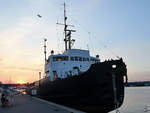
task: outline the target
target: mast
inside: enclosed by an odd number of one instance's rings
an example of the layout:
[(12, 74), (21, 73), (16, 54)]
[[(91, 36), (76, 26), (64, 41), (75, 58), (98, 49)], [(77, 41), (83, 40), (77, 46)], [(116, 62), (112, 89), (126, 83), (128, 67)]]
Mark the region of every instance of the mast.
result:
[(65, 37), (64, 42), (65, 40), (65, 50), (67, 50), (67, 39), (66, 34), (67, 30), (66, 32), (67, 28), (66, 21), (67, 20), (66, 13), (66, 6), (64, 2), (64, 29)]
[(45, 65), (47, 61), (46, 52), (47, 54), (46, 47), (46, 43), (47, 39), (45, 37), (44, 42), (44, 51), (45, 59), (44, 57), (45, 61)]
[(68, 32), (67, 31), (68, 42), (68, 46), (69, 48), (67, 49), (71, 49), (71, 45), (75, 40), (70, 38), (72, 37), (71, 36), (72, 32), (77, 32), (74, 30), (67, 30)]
[(71, 39), (71, 33), (76, 31), (74, 30), (70, 30), (66, 28), (69, 26), (74, 27), (74, 25), (67, 25), (67, 21), (66, 10), (66, 5), (64, 2), (64, 23), (62, 24), (57, 22), (56, 24), (63, 25), (64, 25), (64, 34), (65, 48), (66, 52), (68, 49), (71, 49), (71, 46), (75, 40), (73, 39)]

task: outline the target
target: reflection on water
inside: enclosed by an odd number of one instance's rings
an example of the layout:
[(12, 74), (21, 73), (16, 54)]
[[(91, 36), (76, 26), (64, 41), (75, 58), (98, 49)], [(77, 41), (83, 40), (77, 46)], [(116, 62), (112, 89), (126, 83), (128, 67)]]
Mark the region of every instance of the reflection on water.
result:
[[(150, 113), (150, 87), (127, 87), (125, 90), (125, 99), (123, 105), (122, 104), (121, 108), (119, 108), (120, 113)], [(111, 112), (109, 113), (115, 113), (115, 111)]]

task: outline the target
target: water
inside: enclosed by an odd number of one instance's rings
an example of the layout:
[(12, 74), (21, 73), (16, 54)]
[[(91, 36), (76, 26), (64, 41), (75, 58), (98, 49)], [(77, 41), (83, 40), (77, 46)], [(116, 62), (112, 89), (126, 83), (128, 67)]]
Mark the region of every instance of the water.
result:
[[(123, 104), (119, 109), (120, 113), (150, 113), (150, 87), (127, 87), (125, 90), (125, 99)], [(111, 111), (113, 112), (109, 112), (112, 113), (116, 113), (116, 111)]]

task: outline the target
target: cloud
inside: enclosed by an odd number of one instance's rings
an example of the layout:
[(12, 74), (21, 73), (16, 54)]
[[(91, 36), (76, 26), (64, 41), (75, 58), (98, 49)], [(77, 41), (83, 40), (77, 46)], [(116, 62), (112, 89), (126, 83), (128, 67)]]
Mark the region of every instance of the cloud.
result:
[(12, 69), (19, 70), (32, 71), (42, 71), (42, 69), (35, 68), (25, 67), (18, 67), (10, 66), (6, 68), (8, 69)]
[(4, 59), (2, 58), (0, 58), (0, 67), (2, 68), (4, 61)]
[[(1, 30), (0, 33), (1, 40), (0, 43), (0, 49), (1, 53), (0, 60), (1, 68), (0, 73), (0, 77), (2, 81), (6, 82), (9, 77), (9, 75), (15, 75), (13, 76), (17, 79), (22, 75), (21, 77), (25, 79), (31, 78), (29, 79), (32, 80), (33, 80), (34, 76), (36, 76), (37, 72), (42, 70), (41, 66), (39, 66), (42, 62), (42, 55), (40, 52), (40, 50), (42, 47), (39, 42), (39, 48), (36, 46), (38, 45), (34, 44), (38, 42), (37, 39), (40, 43), (42, 37), (38, 37), (38, 39), (37, 38), (37, 36), (41, 28), (44, 32), (44, 25), (38, 24), (36, 19), (25, 17), (18, 21), (15, 26), (11, 27), (11, 25), (9, 28)], [(29, 43), (32, 42), (32, 46), (29, 46)], [(33, 44), (33, 40), (36, 40), (34, 43)], [(32, 76), (32, 77), (29, 76), (33, 75)], [(36, 37), (35, 35), (36, 33)]]

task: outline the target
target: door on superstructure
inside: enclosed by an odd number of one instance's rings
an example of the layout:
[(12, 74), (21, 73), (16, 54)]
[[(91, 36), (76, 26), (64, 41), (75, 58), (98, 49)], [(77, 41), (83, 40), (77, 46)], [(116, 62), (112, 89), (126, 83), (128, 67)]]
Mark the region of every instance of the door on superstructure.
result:
[(56, 71), (53, 71), (53, 80), (55, 80), (59, 77), (58, 76)]

